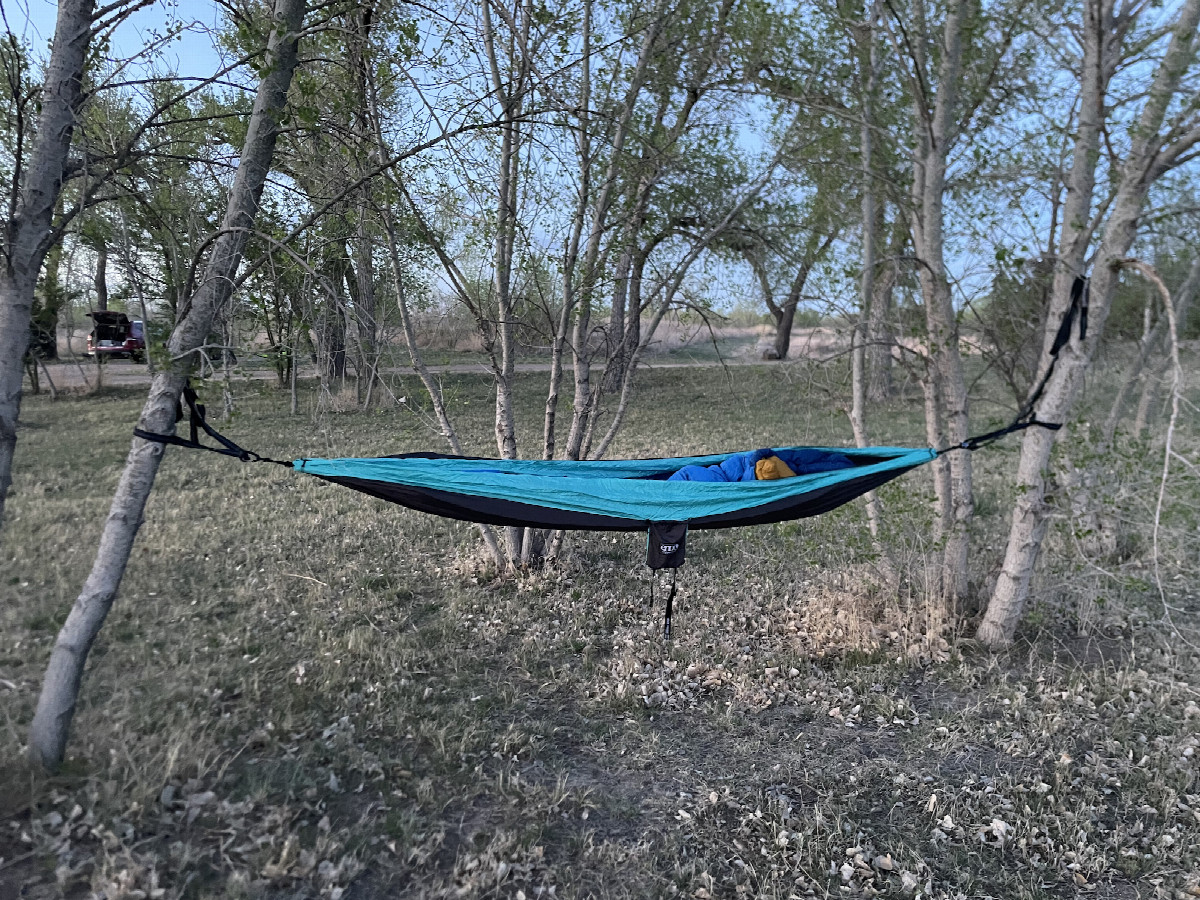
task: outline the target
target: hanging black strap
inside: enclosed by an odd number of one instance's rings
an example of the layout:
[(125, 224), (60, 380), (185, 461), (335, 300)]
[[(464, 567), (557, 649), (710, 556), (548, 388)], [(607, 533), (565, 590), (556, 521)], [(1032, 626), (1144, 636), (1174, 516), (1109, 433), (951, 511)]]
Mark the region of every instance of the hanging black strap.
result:
[(678, 569), (674, 568), (671, 570), (672, 574), (671, 587), (666, 600), (664, 623), (664, 640), (668, 642), (671, 638), (672, 615), (673, 609), (673, 601), (676, 595), (676, 581)]
[[(671, 585), (666, 599), (664, 623), (664, 640), (670, 641), (673, 609), (673, 601), (676, 595), (677, 585), (676, 581), (678, 568), (671, 568)], [(654, 585), (657, 578), (657, 570), (651, 572), (650, 581), (650, 599), (649, 606), (653, 609), (654, 601)]]
[(1079, 320), (1079, 338), (1082, 342), (1086, 337), (1088, 320), (1089, 279), (1077, 275), (1071, 287), (1070, 305), (1061, 322), (1050, 351), (1050, 362), (1044, 374), (1012, 423), (1005, 427), (966, 439), (960, 443), (937, 451), (938, 456), (954, 450), (976, 450), (1010, 434), (1032, 427), (1041, 427), (1051, 431), (1062, 429), (1062, 423), (1048, 423), (1036, 418), (1035, 408), (1054, 370), (1060, 350), (1070, 342), (1075, 320)]
[[(267, 462), (293, 468), (293, 462), (269, 458), (243, 448), (221, 434), (208, 423), (205, 416), (205, 405), (198, 403), (198, 396), (189, 381), (184, 387), (183, 398), (188, 407), (190, 439), (185, 439), (173, 434), (168, 435), (152, 433), (139, 428), (134, 429), (134, 436), (149, 441), (218, 453), (222, 455), (234, 457), (244, 462)], [(221, 444), (219, 448), (200, 443), (199, 436), (200, 430)], [(182, 420), (182, 406), (177, 408), (176, 421)]]

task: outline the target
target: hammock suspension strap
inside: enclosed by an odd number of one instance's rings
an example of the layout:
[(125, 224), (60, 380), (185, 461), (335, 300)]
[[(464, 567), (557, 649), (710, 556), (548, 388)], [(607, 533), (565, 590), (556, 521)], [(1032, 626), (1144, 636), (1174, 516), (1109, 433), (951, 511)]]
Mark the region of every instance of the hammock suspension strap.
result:
[[(189, 382), (185, 386), (182, 399), (188, 405), (190, 438), (186, 439), (173, 434), (166, 435), (149, 432), (137, 427), (133, 432), (134, 436), (148, 441), (207, 451), (236, 458), (244, 462), (266, 462), (293, 468), (293, 462), (269, 458), (241, 447), (220, 433), (207, 422), (205, 405), (199, 403), (196, 392)], [(199, 434), (201, 430), (219, 443), (220, 447), (209, 446), (199, 441)], [(182, 405), (177, 403), (176, 422), (180, 421), (183, 417)]]
[(1013, 421), (1008, 426), (979, 435), (970, 437), (959, 443), (936, 451), (938, 456), (956, 450), (974, 451), (1012, 433), (1032, 427), (1041, 427), (1051, 431), (1062, 429), (1062, 423), (1043, 422), (1037, 418), (1035, 408), (1054, 370), (1060, 350), (1070, 341), (1075, 320), (1079, 319), (1079, 340), (1086, 339), (1088, 319), (1089, 279), (1077, 275), (1072, 285), (1070, 306), (1064, 316), (1050, 350), (1050, 362), (1043, 376)]
[[(663, 636), (665, 641), (669, 641), (671, 637), (672, 624), (673, 604), (677, 589), (677, 568), (672, 568), (670, 589), (666, 598)], [(655, 569), (650, 575), (650, 599), (649, 606), (653, 609), (654, 601), (654, 584), (659, 574)]]

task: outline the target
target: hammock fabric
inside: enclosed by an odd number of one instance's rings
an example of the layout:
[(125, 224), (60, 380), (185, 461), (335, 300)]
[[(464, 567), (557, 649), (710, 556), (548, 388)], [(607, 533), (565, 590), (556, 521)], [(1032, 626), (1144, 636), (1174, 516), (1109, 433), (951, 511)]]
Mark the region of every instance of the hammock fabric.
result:
[[(1079, 276), (1073, 284), (1070, 304), (1051, 347), (1049, 366), (1012, 424), (941, 449), (882, 447), (860, 449), (799, 447), (774, 448), (775, 455), (809, 451), (837, 454), (850, 463), (840, 468), (763, 481), (711, 481), (667, 480), (685, 466), (712, 467), (738, 456), (732, 453), (693, 457), (625, 460), (504, 460), (423, 453), (374, 458), (273, 460), (242, 448), (209, 425), (190, 383), (182, 396), (189, 408), (190, 439), (134, 429), (134, 435), (144, 440), (215, 452), (247, 462), (272, 462), (403, 506), (445, 517), (502, 526), (609, 531), (647, 531), (647, 564), (653, 569), (671, 568), (673, 575), (667, 601), (663, 635), (670, 636), (676, 570), (684, 562), (687, 530), (767, 524), (823, 514), (950, 451), (978, 449), (1014, 432), (1035, 426), (1057, 431), (1062, 425), (1037, 420), (1035, 407), (1078, 318), (1080, 341), (1087, 335), (1088, 280)], [(207, 446), (198, 439), (201, 429), (221, 446)]]
[[(427, 453), (367, 459), (295, 459), (293, 469), (405, 506), (444, 517), (495, 525), (603, 531), (644, 531), (655, 522), (686, 522), (691, 529), (760, 525), (825, 513), (935, 458), (936, 451), (928, 449), (879, 447), (835, 450), (852, 460), (851, 467), (768, 481), (712, 482), (668, 481), (670, 475), (686, 465), (713, 466), (736, 454), (722, 454), (694, 457), (627, 460), (503, 460), (440, 455)], [(824, 448), (776, 448), (775, 453)]]
[[(1012, 424), (941, 449), (880, 447), (862, 449), (787, 447), (774, 452), (814, 450), (841, 454), (852, 462), (848, 467), (773, 480), (728, 482), (668, 481), (669, 476), (686, 466), (716, 466), (737, 454), (634, 460), (504, 460), (421, 453), (377, 458), (276, 460), (245, 450), (210, 426), (190, 384), (183, 393), (190, 410), (190, 439), (134, 429), (135, 436), (146, 440), (215, 452), (247, 461), (273, 462), (389, 501), (440, 516), (502, 526), (613, 531), (650, 531), (652, 538), (658, 526), (675, 523), (691, 528), (719, 528), (773, 523), (825, 513), (945, 453), (957, 450), (973, 451), (1026, 427), (1061, 428), (1061, 424), (1037, 420), (1035, 407), (1078, 318), (1080, 341), (1087, 336), (1088, 280), (1078, 276), (1073, 284), (1070, 304), (1050, 350), (1050, 363)], [(206, 446), (199, 441), (200, 428), (221, 446)], [(673, 559), (675, 542), (665, 537), (662, 552)]]

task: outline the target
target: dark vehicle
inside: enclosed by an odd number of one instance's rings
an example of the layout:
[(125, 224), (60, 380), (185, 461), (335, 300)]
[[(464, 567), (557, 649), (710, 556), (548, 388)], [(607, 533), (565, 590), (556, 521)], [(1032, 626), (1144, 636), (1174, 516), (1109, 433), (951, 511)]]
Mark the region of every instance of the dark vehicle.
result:
[(144, 360), (146, 347), (144, 325), (141, 320), (130, 320), (125, 313), (114, 311), (95, 311), (87, 314), (95, 323), (87, 339), (87, 355), (102, 357), (129, 357), (136, 363)]

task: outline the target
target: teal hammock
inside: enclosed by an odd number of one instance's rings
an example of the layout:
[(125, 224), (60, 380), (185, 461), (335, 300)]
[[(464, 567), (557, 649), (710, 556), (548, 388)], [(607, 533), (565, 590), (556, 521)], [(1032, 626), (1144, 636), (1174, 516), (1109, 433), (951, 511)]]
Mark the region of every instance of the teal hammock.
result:
[[(274, 460), (244, 449), (210, 426), (190, 384), (183, 393), (190, 410), (190, 439), (134, 429), (135, 436), (146, 440), (215, 452), (247, 461), (268, 461), (402, 505), (435, 514), (486, 524), (563, 529), (638, 531), (657, 523), (683, 523), (692, 528), (718, 528), (769, 523), (822, 514), (952, 450), (975, 450), (1011, 433), (1035, 426), (1057, 431), (1062, 424), (1039, 421), (1035, 407), (1055, 367), (1060, 350), (1070, 341), (1074, 323), (1078, 318), (1080, 341), (1086, 337), (1088, 282), (1079, 276), (1073, 284), (1070, 304), (1051, 347), (1049, 366), (1011, 424), (942, 449), (893, 447), (851, 448), (784, 447), (765, 452), (783, 453), (811, 451), (838, 456), (841, 461), (830, 471), (813, 471), (775, 480), (743, 480), (724, 482), (667, 480), (683, 467), (720, 465), (738, 454), (631, 460), (503, 460), (421, 453), (375, 458)], [(201, 429), (221, 446), (206, 446), (198, 440)]]
[[(693, 457), (623, 460), (503, 460), (424, 454), (362, 459), (297, 459), (290, 465), (298, 471), (415, 509), (447, 517), (488, 524), (581, 530), (643, 531), (654, 522), (686, 522), (690, 528), (721, 528), (775, 522), (821, 514), (932, 460), (938, 453), (928, 448), (878, 447), (834, 450), (851, 464), (844, 468), (767, 481), (703, 482), (665, 480), (684, 466), (717, 466), (737, 454), (718, 454)], [(830, 448), (773, 448), (774, 454)]]
[[(249, 462), (270, 462), (414, 509), (441, 516), (485, 524), (567, 530), (648, 531), (647, 560), (651, 568), (676, 568), (683, 562), (688, 528), (721, 528), (772, 523), (822, 514), (953, 450), (973, 451), (1011, 433), (1035, 426), (1057, 431), (1062, 424), (1039, 421), (1035, 408), (1078, 317), (1080, 341), (1086, 337), (1088, 281), (1080, 276), (1073, 284), (1070, 304), (1050, 349), (1050, 365), (1011, 424), (942, 449), (893, 447), (849, 448), (785, 447), (762, 451), (783, 456), (793, 452), (837, 455), (838, 467), (774, 480), (707, 481), (669, 480), (671, 475), (686, 467), (715, 467), (747, 452), (671, 458), (620, 460), (505, 460), (421, 453), (373, 458), (275, 460), (244, 449), (209, 425), (190, 383), (183, 396), (190, 410), (190, 439), (135, 428), (134, 435), (145, 440), (214, 452)], [(669, 636), (674, 582), (667, 600), (666, 632)], [(201, 430), (220, 445), (215, 447), (200, 443)]]

